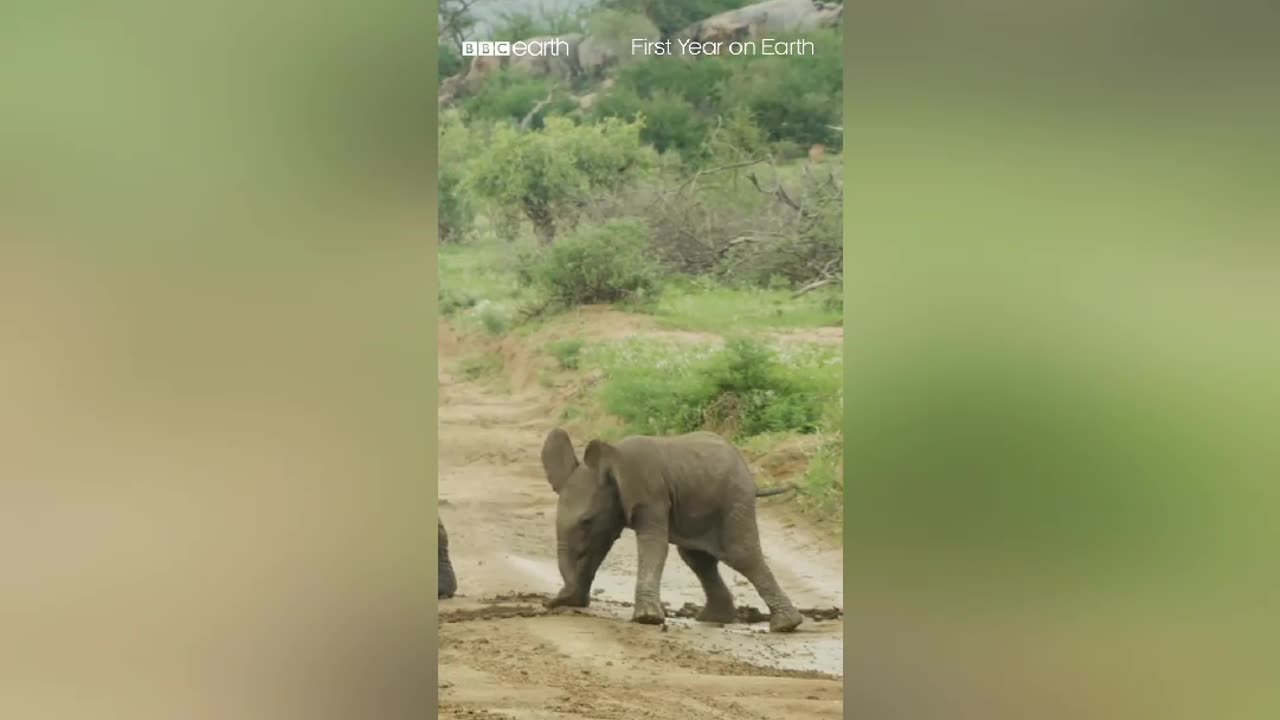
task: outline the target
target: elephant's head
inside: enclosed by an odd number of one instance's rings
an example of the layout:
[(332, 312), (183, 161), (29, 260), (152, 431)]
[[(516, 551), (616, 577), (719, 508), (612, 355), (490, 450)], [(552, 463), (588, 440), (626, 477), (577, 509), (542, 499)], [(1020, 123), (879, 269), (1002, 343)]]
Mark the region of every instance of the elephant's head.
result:
[(584, 454), (583, 461), (579, 462), (569, 436), (564, 430), (558, 428), (549, 433), (542, 451), (542, 461), (549, 483), (558, 496), (556, 523), (558, 563), (564, 586), (552, 604), (585, 607), (589, 602), (591, 585), (598, 569), (621, 533), (625, 520), (615, 477), (600, 459), (606, 445), (599, 441), (592, 441)]

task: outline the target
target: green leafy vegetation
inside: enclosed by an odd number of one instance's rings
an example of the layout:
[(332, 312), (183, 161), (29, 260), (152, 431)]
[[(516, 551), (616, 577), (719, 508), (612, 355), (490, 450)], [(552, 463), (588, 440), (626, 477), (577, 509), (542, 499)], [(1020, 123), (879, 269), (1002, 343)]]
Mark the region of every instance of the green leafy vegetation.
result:
[(598, 226), (584, 226), (553, 246), (533, 271), (533, 280), (551, 299), (569, 307), (578, 305), (617, 302), (625, 299), (654, 295), (658, 288), (657, 264), (653, 261), (647, 228), (641, 223), (633, 220), (617, 220)]
[(557, 360), (559, 370), (576, 370), (579, 366), (579, 355), (585, 342), (580, 339), (568, 339), (554, 342), (549, 344), (545, 350)]
[[(603, 0), (575, 10), (508, 14), (493, 28), (491, 38), (510, 41), (580, 32), (592, 40), (590, 69), (542, 74), (515, 66), (478, 71), (484, 76), (454, 83), (440, 123), (440, 307), (454, 328), (480, 338), (528, 334), (544, 358), (535, 371), (538, 384), (570, 393), (563, 417), (601, 438), (712, 429), (766, 454), (791, 442), (809, 447), (806, 468), (787, 470), (801, 487), (804, 504), (832, 517), (842, 499), (841, 362), (838, 328), (843, 322), (842, 182), (840, 168), (843, 86), (841, 34), (837, 28), (806, 33), (817, 53), (789, 57), (731, 56), (688, 58), (631, 55), (629, 39), (667, 37), (709, 17), (748, 4), (739, 0)], [(588, 326), (552, 343), (532, 339), (544, 325), (588, 318), (606, 307), (618, 317), (637, 321), (639, 329), (626, 340), (591, 340)], [(478, 356), (463, 364), (467, 376), (502, 374), (501, 361)], [(454, 14), (449, 38), (465, 37), (466, 20)], [(444, 52), (441, 72), (460, 68), (460, 60)], [(670, 341), (662, 335), (691, 335), (686, 341)]]

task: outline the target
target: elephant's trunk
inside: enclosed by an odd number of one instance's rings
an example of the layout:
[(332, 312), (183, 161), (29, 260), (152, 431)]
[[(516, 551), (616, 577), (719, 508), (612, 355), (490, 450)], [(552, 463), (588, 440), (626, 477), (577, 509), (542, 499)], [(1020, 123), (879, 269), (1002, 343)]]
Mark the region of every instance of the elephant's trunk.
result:
[(559, 594), (560, 604), (577, 607), (586, 607), (590, 601), (590, 591), (599, 568), (622, 532), (620, 528), (616, 532), (610, 531), (598, 534), (590, 540), (587, 551), (580, 561), (573, 561), (571, 551), (567, 545), (559, 545), (558, 550), (558, 563), (564, 586)]

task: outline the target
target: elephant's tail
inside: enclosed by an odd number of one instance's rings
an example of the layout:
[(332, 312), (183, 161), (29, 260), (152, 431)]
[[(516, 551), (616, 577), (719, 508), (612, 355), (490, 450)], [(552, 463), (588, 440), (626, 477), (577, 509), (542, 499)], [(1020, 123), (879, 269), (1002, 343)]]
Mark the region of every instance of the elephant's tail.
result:
[(782, 487), (765, 490), (757, 489), (756, 492), (756, 497), (767, 497), (782, 494), (789, 491), (798, 489), (797, 485), (793, 483)]

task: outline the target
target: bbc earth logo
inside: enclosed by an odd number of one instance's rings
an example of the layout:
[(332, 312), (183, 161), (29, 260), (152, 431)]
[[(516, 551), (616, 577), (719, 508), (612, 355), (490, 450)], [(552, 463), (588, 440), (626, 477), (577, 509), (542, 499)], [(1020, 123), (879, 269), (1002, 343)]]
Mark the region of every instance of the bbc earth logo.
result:
[(570, 49), (567, 40), (556, 38), (551, 39), (510, 42), (504, 41), (463, 41), (462, 46), (462, 55), (469, 57), (545, 57), (568, 56)]

